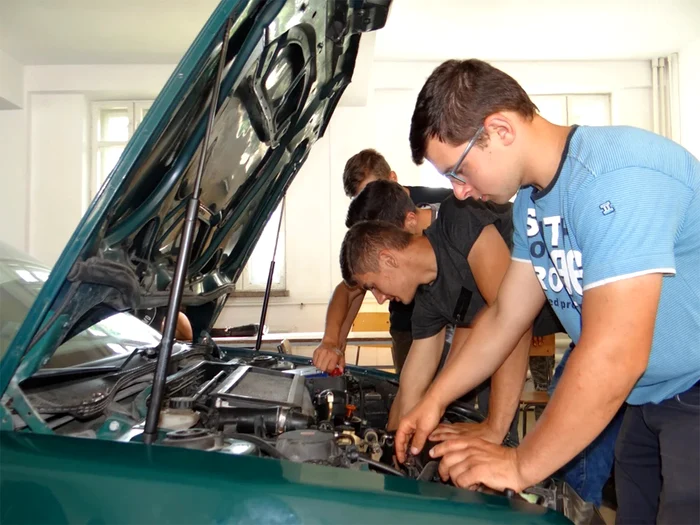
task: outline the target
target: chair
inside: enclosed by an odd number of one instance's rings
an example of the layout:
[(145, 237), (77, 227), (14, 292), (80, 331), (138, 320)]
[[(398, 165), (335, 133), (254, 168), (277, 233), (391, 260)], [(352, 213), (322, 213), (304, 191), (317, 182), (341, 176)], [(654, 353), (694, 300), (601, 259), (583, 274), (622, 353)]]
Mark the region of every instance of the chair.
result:
[[(542, 343), (536, 347), (532, 341), (528, 352), (530, 357), (550, 357), (555, 355), (555, 334), (551, 334), (542, 337)], [(548, 369), (548, 382), (551, 382), (552, 378), (553, 370)]]
[(538, 406), (546, 406), (549, 400), (549, 396), (547, 392), (541, 391), (525, 391), (521, 394), (520, 401), (520, 408), (522, 416), (522, 421), (523, 437), (525, 437), (527, 430), (527, 411)]
[[(537, 407), (545, 407), (549, 400), (549, 396), (547, 392), (539, 391), (522, 391), (519, 402), (522, 419), (523, 438), (527, 431), (527, 411), (533, 410)], [(542, 337), (542, 343), (536, 347), (532, 342), (528, 353), (530, 357), (550, 357), (555, 355), (555, 335), (553, 334)], [(547, 373), (547, 381), (551, 383), (553, 370), (548, 368)]]
[[(389, 312), (359, 312), (353, 322), (351, 330), (354, 332), (384, 332), (389, 331)], [(359, 365), (360, 351), (362, 345), (357, 345), (357, 355), (356, 353), (355, 366)], [(392, 345), (383, 345), (379, 348), (390, 348)]]

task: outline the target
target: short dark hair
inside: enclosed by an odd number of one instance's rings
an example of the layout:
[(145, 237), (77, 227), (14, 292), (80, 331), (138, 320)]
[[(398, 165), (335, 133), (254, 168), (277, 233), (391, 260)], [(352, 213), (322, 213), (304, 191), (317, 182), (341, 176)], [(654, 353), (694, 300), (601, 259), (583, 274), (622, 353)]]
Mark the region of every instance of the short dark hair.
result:
[(385, 249), (404, 250), (409, 244), (413, 235), (403, 229), (384, 221), (361, 221), (348, 230), (342, 243), (340, 256), (341, 270), (344, 281), (350, 285), (355, 285), (354, 275), (378, 271), (378, 256), (380, 251)]
[(343, 174), (343, 184), (345, 193), (348, 197), (352, 198), (357, 195), (360, 184), (369, 176), (374, 176), (378, 179), (390, 179), (391, 168), (386, 160), (380, 153), (373, 149), (365, 149), (354, 155), (346, 162)]
[(407, 213), (416, 211), (416, 206), (402, 186), (395, 182), (387, 180), (379, 180), (369, 183), (352, 201), (349, 207), (345, 225), (349, 228), (360, 221), (382, 220), (403, 228)]
[[(428, 139), (434, 138), (454, 146), (462, 144), (470, 140), (488, 116), (500, 111), (513, 111), (528, 119), (532, 119), (538, 109), (517, 81), (502, 71), (481, 60), (471, 59), (469, 60), (449, 60), (440, 65), (432, 72), (419, 93), (412, 117), (409, 138), (413, 161), (419, 165), (424, 161)], [(488, 137), (482, 135), (477, 143), (483, 145)]]

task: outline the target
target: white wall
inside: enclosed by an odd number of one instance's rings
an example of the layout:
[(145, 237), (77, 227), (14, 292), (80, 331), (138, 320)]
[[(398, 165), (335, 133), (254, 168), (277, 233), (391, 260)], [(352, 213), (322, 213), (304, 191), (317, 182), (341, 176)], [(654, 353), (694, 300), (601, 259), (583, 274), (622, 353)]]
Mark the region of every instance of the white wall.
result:
[(28, 187), (27, 160), (27, 113), (25, 109), (24, 97), (23, 66), (8, 54), (0, 50), (0, 193), (2, 200), (0, 207), (0, 239), (21, 250), (26, 250), (27, 232), (27, 206), (28, 200), (27, 191)]
[(681, 134), (681, 144), (691, 152), (696, 158), (700, 159), (700, 129), (697, 124), (700, 116), (700, 37), (693, 42), (683, 47), (679, 52), (679, 67)]
[(24, 109), (0, 110), (0, 193), (1, 197), (0, 210), (0, 240), (8, 243), (18, 249), (23, 251), (27, 250), (28, 177), (27, 166), (27, 142), (28, 138), (27, 121), (27, 113)]
[(29, 92), (81, 92), (90, 100), (117, 98), (154, 98), (160, 91), (174, 69), (175, 65), (77, 65), (55, 66), (25, 66), (25, 89)]
[(23, 77), (23, 69), (22, 65), (8, 54), (0, 50), (0, 110), (15, 109), (23, 107), (24, 94)]
[(85, 96), (81, 94), (63, 94), (37, 93), (30, 96), (30, 169), (29, 252), (47, 264), (54, 264), (77, 225), (83, 213), (84, 194), (88, 186), (88, 173), (87, 156), (89, 147), (88, 138), (88, 114)]

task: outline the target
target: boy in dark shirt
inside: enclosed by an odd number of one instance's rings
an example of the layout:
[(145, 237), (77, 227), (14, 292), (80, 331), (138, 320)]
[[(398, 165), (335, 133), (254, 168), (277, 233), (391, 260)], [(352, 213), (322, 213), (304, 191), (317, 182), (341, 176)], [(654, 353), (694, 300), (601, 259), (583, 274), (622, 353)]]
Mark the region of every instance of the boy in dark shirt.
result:
[[(421, 236), (415, 236), (389, 223), (376, 221), (360, 222), (350, 229), (341, 247), (341, 266), (345, 280), (373, 293), (380, 304), (387, 299), (409, 303), (415, 299), (412, 327), (413, 343), (401, 377), (399, 393), (393, 407), (389, 427), (418, 402), (431, 382), (439, 365), (446, 325), (452, 324), (467, 329), (482, 307), (495, 299), (495, 293), (510, 262), (509, 244), (512, 236), (512, 224), (509, 205), (488, 205), (472, 201), (459, 202), (451, 198), (442, 203), (437, 219)], [(531, 333), (528, 329), (518, 344), (518, 348), (493, 377), (494, 387), (490, 412), (480, 434), (483, 438), (498, 443), (506, 436), (517, 408), (520, 389), (496, 387), (504, 382), (524, 382)], [(454, 338), (468, 337), (468, 331), (462, 329)]]

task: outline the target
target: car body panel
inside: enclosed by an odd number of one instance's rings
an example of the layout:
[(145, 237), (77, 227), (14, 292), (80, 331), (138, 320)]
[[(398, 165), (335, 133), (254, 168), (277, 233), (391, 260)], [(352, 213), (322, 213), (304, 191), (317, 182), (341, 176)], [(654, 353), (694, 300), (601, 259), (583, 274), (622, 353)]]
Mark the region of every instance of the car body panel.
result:
[(211, 453), (203, 451), (68, 437), (0, 432), (3, 469), (0, 484), (0, 522), (5, 523), (288, 523), (465, 523), (555, 524), (569, 522), (562, 515), (526, 503), (434, 484), (387, 476), (263, 458)]

